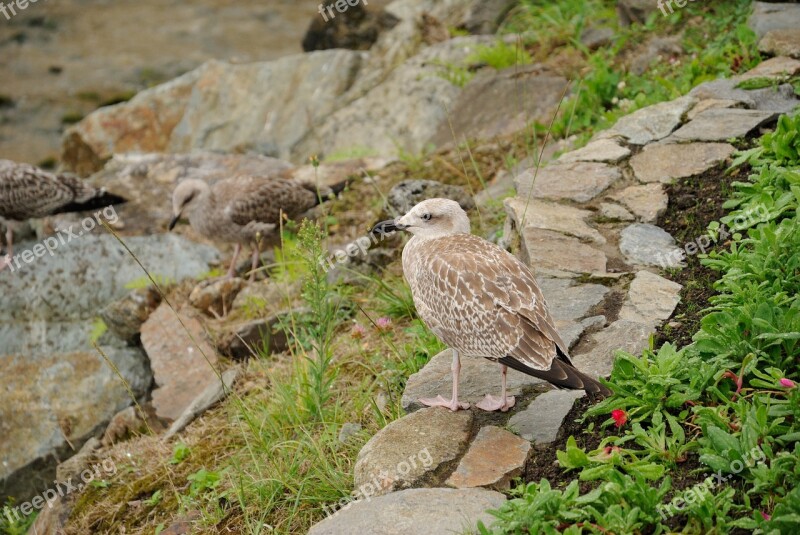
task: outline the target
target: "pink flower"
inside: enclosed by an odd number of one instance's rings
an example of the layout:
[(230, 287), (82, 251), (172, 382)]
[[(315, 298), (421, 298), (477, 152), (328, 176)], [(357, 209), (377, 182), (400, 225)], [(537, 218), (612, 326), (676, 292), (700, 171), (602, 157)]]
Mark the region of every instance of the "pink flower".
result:
[(759, 511), (762, 517), (765, 521), (770, 521), (771, 519), (771, 515), (769, 515), (761, 511)]
[(351, 337), (357, 340), (363, 339), (366, 334), (366, 329), (362, 326), (357, 323), (352, 326), (351, 332)]
[(384, 332), (388, 331), (392, 325), (391, 319), (387, 317), (381, 317), (376, 320), (376, 326), (379, 331)]
[(611, 417), (615, 422), (615, 426), (618, 428), (622, 427), (627, 421), (628, 417), (627, 413), (623, 410), (619, 409), (616, 409), (611, 412)]
[(796, 384), (791, 380), (787, 378), (783, 378), (779, 380), (780, 385), (786, 388), (795, 388)]

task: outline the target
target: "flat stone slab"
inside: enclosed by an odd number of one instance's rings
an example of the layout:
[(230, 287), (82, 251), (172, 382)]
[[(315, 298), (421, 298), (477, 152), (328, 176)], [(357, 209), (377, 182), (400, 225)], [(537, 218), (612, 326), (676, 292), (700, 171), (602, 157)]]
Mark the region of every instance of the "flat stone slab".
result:
[(761, 38), (770, 31), (776, 29), (795, 29), (800, 28), (800, 5), (793, 3), (754, 2), (753, 7), (753, 12), (748, 22), (751, 29)]
[(781, 78), (793, 76), (800, 73), (800, 60), (795, 59), (783, 56), (779, 56), (765, 60), (749, 71), (739, 76), (740, 79), (746, 79), (763, 77), (768, 78)]
[(180, 319), (166, 303), (162, 303), (150, 316), (142, 326), (141, 342), (149, 358), (157, 387), (152, 394), (152, 402), (159, 417), (177, 420), (196, 398), (219, 379), (212, 366), (216, 367), (218, 360), (217, 354), (208, 342), (202, 325), (189, 307), (179, 310)]
[[(448, 400), (452, 394), (452, 375), (451, 371), (452, 351), (448, 349), (433, 357), (423, 369), (409, 377), (401, 402), (403, 409), (409, 413), (424, 408), (418, 399), (434, 397), (440, 394)], [(462, 369), (460, 373), (459, 394), (460, 401), (474, 404), (482, 400), (486, 394), (499, 395), (501, 388), (501, 377), (499, 365), (483, 358), (461, 358)], [(507, 388), (509, 396), (518, 396), (531, 391), (543, 381), (519, 372), (509, 370), (507, 377)]]
[(606, 269), (607, 259), (605, 254), (600, 250), (583, 243), (579, 239), (556, 232), (541, 229), (527, 228), (522, 231), (522, 254), (523, 260), (536, 269), (537, 272), (604, 273)]
[(619, 315), (619, 319), (634, 321), (656, 325), (666, 320), (671, 316), (680, 300), (680, 292), (683, 286), (679, 284), (647, 271), (639, 271), (630, 285), (627, 296)]
[(508, 422), (508, 426), (526, 440), (533, 442), (538, 446), (546, 445), (555, 441), (566, 416), (572, 408), (576, 400), (585, 396), (585, 392), (580, 390), (551, 390), (536, 397), (526, 409), (514, 415)]
[(666, 212), (668, 204), (668, 195), (660, 183), (628, 187), (610, 197), (622, 203), (638, 218), (645, 223), (655, 223), (661, 215)]
[(670, 139), (681, 141), (722, 141), (733, 138), (742, 138), (757, 128), (774, 119), (775, 113), (766, 111), (735, 109), (709, 109), (701, 114), (674, 133)]
[(649, 224), (635, 223), (625, 228), (620, 234), (620, 250), (629, 262), (640, 265), (648, 265), (664, 267), (682, 267), (683, 254), (681, 249), (676, 246), (674, 238), (662, 228)]
[(759, 51), (765, 54), (776, 56), (787, 56), (793, 58), (800, 58), (800, 29), (795, 28), (791, 29), (780, 29), (770, 30), (760, 41), (758, 45)]
[(627, 320), (618, 320), (601, 331), (592, 334), (587, 337), (587, 346), (578, 353), (572, 355), (573, 364), (581, 371), (593, 377), (606, 377), (610, 374), (617, 351), (621, 350), (635, 355), (639, 354), (649, 346), (649, 339), (654, 330), (651, 325)]
[(622, 176), (620, 171), (617, 167), (598, 162), (577, 162), (573, 163), (557, 163), (541, 167), (537, 174), (535, 168), (529, 169), (515, 178), (515, 185), (519, 197), (527, 201), (533, 184), (533, 199), (570, 200), (577, 202), (587, 202), (601, 193)]
[(489, 527), (495, 519), (486, 510), (498, 508), (507, 500), (502, 493), (482, 489), (408, 489), (376, 498), (351, 502), (335, 513), (311, 528), (308, 535), (425, 535), (472, 532), (479, 520)]
[(598, 325), (604, 325), (606, 322), (606, 317), (601, 315), (599, 316), (593, 316), (579, 321), (555, 320), (555, 325), (562, 339), (570, 350), (579, 340), (585, 331)]
[(603, 244), (607, 241), (598, 231), (587, 224), (586, 219), (592, 216), (592, 212), (556, 203), (532, 199), (529, 204), (524, 198), (516, 197), (504, 200), (507, 214), (511, 217), (517, 228), (536, 228), (556, 231), (582, 239), (592, 241), (599, 244)]
[(610, 203), (601, 203), (599, 207), (599, 215), (603, 218), (612, 221), (633, 221), (635, 218), (628, 210), (618, 204)]
[(737, 77), (735, 78), (722, 78), (701, 84), (693, 89), (689, 94), (699, 99), (733, 100), (739, 102), (746, 108), (753, 110), (767, 111), (777, 113), (787, 113), (794, 109), (798, 102), (791, 84), (782, 84), (776, 88), (770, 87), (759, 89), (744, 89), (736, 87), (744, 78)]
[(494, 426), (486, 426), (480, 430), (454, 472), (446, 482), (447, 485), (457, 488), (468, 488), (483, 487), (502, 491), (510, 489), (513, 480), (522, 475), (531, 452), (531, 446), (530, 442), (504, 429)]
[(570, 279), (537, 277), (537, 281), (548, 305), (549, 310), (554, 320), (567, 320), (576, 321), (585, 317), (591, 308), (602, 302), (606, 294), (610, 291), (608, 287), (597, 284), (579, 284)]
[(644, 145), (667, 137), (681, 125), (684, 115), (696, 104), (696, 98), (685, 96), (672, 101), (660, 103), (643, 108), (619, 119), (613, 127), (598, 134), (597, 139), (609, 138), (619, 136), (626, 138), (629, 143), (637, 145)]
[(671, 183), (678, 179), (699, 175), (725, 162), (735, 152), (735, 147), (727, 143), (692, 143), (688, 144), (657, 144), (649, 145), (641, 152), (632, 158), (630, 163), (636, 177), (640, 181), (646, 183)]
[(583, 162), (595, 162), (618, 163), (628, 157), (631, 153), (630, 149), (621, 145), (616, 141), (609, 139), (600, 139), (592, 142), (579, 149), (566, 153), (559, 157), (558, 162), (564, 163)]
[(366, 496), (378, 496), (413, 486), (432, 486), (441, 484), (441, 479), (436, 478), (436, 473), (442, 465), (454, 460), (466, 449), (469, 441), (473, 417), (472, 411), (452, 412), (445, 408), (437, 407), (423, 409), (392, 422), (369, 440), (360, 451), (355, 466), (355, 489)]

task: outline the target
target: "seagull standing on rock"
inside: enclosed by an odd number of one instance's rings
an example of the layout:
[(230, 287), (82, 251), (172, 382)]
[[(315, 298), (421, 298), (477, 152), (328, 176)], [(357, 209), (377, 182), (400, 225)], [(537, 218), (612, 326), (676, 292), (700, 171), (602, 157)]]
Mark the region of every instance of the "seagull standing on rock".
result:
[(402, 253), (403, 272), (410, 286), (418, 314), (428, 326), (453, 352), (452, 374), (454, 383), (450, 400), (441, 397), (420, 400), (425, 406), (444, 406), (453, 411), (469, 408), (469, 404), (458, 401), (458, 387), (461, 356), (486, 358), (500, 364), (502, 379), (501, 397), (488, 396), (477, 404), (478, 408), (488, 411), (508, 411), (516, 401), (506, 393), (507, 367), (545, 380), (558, 387), (570, 389), (582, 389), (591, 394), (611, 395), (607, 387), (576, 369), (568, 356), (568, 348), (556, 330), (545, 301), (532, 273), (524, 263), (497, 245), (471, 234), (469, 218), (457, 202), (446, 199), (430, 199), (417, 204), (403, 217), (379, 223), (372, 231), (383, 234), (398, 230), (413, 234)]
[(347, 181), (322, 189), (323, 196), (314, 184), (303, 181), (281, 178), (242, 175), (218, 181), (212, 185), (202, 180), (189, 178), (179, 183), (173, 193), (173, 216), (168, 229), (173, 229), (182, 216), (187, 216), (192, 227), (202, 235), (214, 241), (235, 243), (235, 250), (227, 277), (235, 277), (237, 259), (244, 244), (253, 244), (252, 268), (250, 274), (250, 282), (254, 280), (262, 245), (276, 242), (278, 228), (281, 222), (282, 214), (289, 219), (294, 219), (324, 201), (334, 197), (348, 185)]
[(43, 218), (57, 214), (93, 210), (127, 202), (124, 198), (108, 193), (103, 189), (94, 188), (73, 175), (52, 173), (31, 165), (0, 159), (0, 219), (6, 227), (6, 256), (0, 258), (0, 272), (10, 264), (13, 256), (13, 233), (20, 222), (30, 219)]

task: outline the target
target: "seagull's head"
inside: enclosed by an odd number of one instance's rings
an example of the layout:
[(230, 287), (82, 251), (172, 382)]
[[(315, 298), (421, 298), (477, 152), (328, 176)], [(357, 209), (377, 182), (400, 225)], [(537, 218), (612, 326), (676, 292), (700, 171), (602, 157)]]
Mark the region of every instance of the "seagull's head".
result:
[(210, 187), (206, 182), (196, 179), (186, 179), (178, 184), (173, 193), (172, 201), (173, 207), (173, 216), (169, 224), (169, 230), (172, 230), (180, 219), (185, 211), (191, 207), (194, 202), (203, 195), (210, 191)]
[(470, 221), (466, 213), (457, 202), (447, 199), (435, 198), (426, 200), (416, 205), (405, 215), (394, 220), (385, 221), (376, 225), (371, 232), (383, 234), (397, 230), (407, 231), (422, 239), (431, 239), (456, 234), (470, 234)]

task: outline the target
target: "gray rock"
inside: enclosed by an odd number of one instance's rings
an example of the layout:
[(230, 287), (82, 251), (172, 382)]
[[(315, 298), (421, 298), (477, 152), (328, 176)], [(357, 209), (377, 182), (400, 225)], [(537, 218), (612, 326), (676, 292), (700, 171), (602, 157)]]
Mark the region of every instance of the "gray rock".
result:
[(628, 187), (611, 196), (611, 198), (625, 205), (637, 218), (646, 223), (655, 223), (661, 215), (666, 212), (668, 204), (668, 196), (662, 185), (657, 183), (644, 185)]
[(658, 6), (651, 0), (618, 0), (617, 5), (617, 10), (621, 24), (626, 26), (635, 23), (642, 24), (646, 22), (649, 16), (658, 10)]
[(732, 145), (725, 143), (692, 143), (690, 144), (657, 144), (649, 145), (641, 152), (631, 159), (631, 166), (637, 179), (642, 182), (647, 183), (659, 182), (664, 183), (671, 183), (678, 179), (699, 175), (725, 162), (733, 153), (735, 149)]
[(754, 68), (738, 77), (742, 79), (761, 78), (769, 78), (782, 80), (800, 73), (800, 60), (784, 57), (775, 57), (766, 60), (760, 63)]
[(795, 3), (788, 2), (784, 3), (766, 2), (754, 2), (754, 7), (752, 15), (748, 21), (748, 25), (755, 31), (758, 37), (762, 37), (772, 30), (781, 29), (795, 29), (800, 28), (800, 6)]
[[(538, 65), (514, 66), (498, 72), (490, 70), (473, 78), (458, 96), (445, 118), (441, 122), (431, 142), (437, 146), (448, 144), (458, 145), (465, 138), (469, 140), (488, 140), (513, 134), (522, 130), (533, 121), (545, 123), (553, 116), (568, 85), (568, 81), (564, 77), (542, 74), (542, 67)], [(519, 99), (520, 95), (536, 95), (536, 99)]]
[[(402, 408), (408, 412), (416, 411), (424, 407), (418, 400), (422, 398), (434, 398), (439, 394), (448, 399), (452, 391), (452, 374), (451, 370), (452, 352), (448, 349), (433, 357), (423, 369), (409, 377), (401, 400)], [(461, 358), (462, 369), (460, 373), (459, 392), (459, 400), (473, 405), (483, 399), (486, 394), (498, 395), (501, 389), (501, 379), (500, 368), (497, 364), (482, 358)], [(510, 371), (507, 377), (507, 390), (509, 396), (521, 396), (531, 392), (543, 381), (521, 373)]]
[(270, 316), (264, 319), (253, 320), (236, 326), (230, 331), (221, 336), (217, 344), (219, 350), (222, 354), (237, 360), (284, 352), (288, 349), (288, 339), (287, 334), (281, 326), (285, 324), (283, 320), (287, 317), (287, 313)]
[(630, 149), (621, 145), (615, 141), (610, 139), (600, 139), (591, 142), (582, 148), (566, 153), (559, 157), (558, 161), (563, 163), (582, 162), (594, 162), (617, 163), (626, 158), (631, 154)]
[(620, 250), (625, 256), (628, 261), (634, 264), (667, 267), (681, 267), (683, 256), (681, 249), (676, 246), (674, 238), (668, 233), (659, 227), (653, 225), (636, 223), (624, 228), (620, 235)]
[(584, 346), (572, 355), (572, 360), (575, 366), (585, 373), (594, 377), (606, 377), (610, 374), (617, 351), (625, 351), (635, 355), (639, 354), (649, 346), (650, 337), (654, 330), (652, 325), (626, 320), (618, 320), (606, 328), (588, 336)]
[(684, 116), (696, 103), (696, 98), (689, 96), (684, 96), (672, 101), (660, 103), (643, 108), (619, 119), (615, 125), (610, 129), (597, 134), (596, 139), (605, 139), (620, 136), (626, 139), (630, 144), (643, 145), (668, 137), (680, 125)]
[(637, 75), (643, 75), (652, 67), (654, 63), (680, 57), (683, 53), (682, 38), (679, 34), (665, 37), (659, 36), (653, 36), (640, 46), (635, 49), (629, 62), (631, 72)]
[(571, 200), (577, 202), (587, 202), (601, 193), (622, 176), (620, 170), (616, 167), (602, 163), (582, 162), (574, 163), (556, 163), (542, 167), (537, 172), (535, 168), (531, 168), (515, 178), (515, 184), (519, 198), (528, 199), (533, 184), (533, 199)]
[(531, 452), (531, 443), (501, 428), (493, 426), (485, 426), (480, 430), (456, 469), (446, 482), (449, 486), (457, 488), (471, 488), (482, 487), (502, 491), (510, 489), (513, 480), (522, 475)]
[(599, 214), (601, 217), (611, 221), (621, 221), (625, 222), (635, 220), (634, 216), (623, 207), (617, 204), (609, 203), (601, 203), (599, 206)]
[(438, 489), (409, 489), (372, 499), (348, 503), (343, 509), (312, 527), (308, 535), (422, 535), (471, 532), (480, 520), (489, 528), (495, 519), (485, 511), (498, 508), (505, 502), (505, 496), (500, 493), (483, 489)]
[(669, 139), (681, 141), (723, 141), (734, 138), (742, 138), (757, 128), (773, 120), (777, 114), (772, 112), (753, 110), (729, 109), (710, 109), (700, 114), (673, 134)]
[(205, 390), (198, 395), (175, 421), (166, 433), (163, 438), (167, 440), (184, 430), (193, 421), (214, 405), (229, 395), (234, 384), (240, 372), (238, 368), (232, 368), (222, 373), (220, 380), (208, 385)]
[(606, 239), (595, 229), (589, 226), (585, 221), (593, 214), (591, 212), (556, 203), (537, 200), (532, 200), (528, 203), (524, 198), (516, 197), (504, 200), (506, 211), (516, 229), (527, 228), (536, 228), (556, 231), (600, 244), (606, 243)]
[(125, 297), (108, 305), (100, 311), (100, 316), (110, 331), (122, 340), (132, 345), (138, 336), (142, 325), (153, 311), (157, 308), (161, 301), (161, 295), (153, 286), (135, 290)]
[(701, 113), (709, 109), (726, 108), (746, 108), (746, 103), (741, 101), (728, 99), (724, 99), (708, 98), (710, 99), (701, 100), (687, 115), (687, 120), (692, 120)]
[(582, 32), (580, 38), (581, 43), (590, 50), (596, 50), (602, 47), (612, 44), (616, 36), (615, 31), (609, 27), (590, 27)]
[(406, 488), (424, 486), (439, 486), (446, 475), (443, 471), (448, 463), (458, 458), (466, 448), (469, 442), (473, 417), (472, 411), (453, 412), (441, 407), (420, 410), (393, 422), (377, 433), (360, 451), (354, 468), (355, 486), (364, 496), (378, 496)]
[(444, 184), (431, 180), (414, 179), (416, 180), (405, 180), (395, 185), (390, 191), (387, 197), (388, 205), (393, 214), (404, 215), (414, 206), (424, 200), (432, 198), (446, 198), (456, 201), (465, 210), (472, 210), (475, 206), (475, 202), (463, 187)]
[(550, 390), (536, 397), (526, 409), (514, 415), (508, 422), (508, 426), (523, 438), (534, 443), (538, 446), (543, 446), (554, 442), (566, 416), (572, 408), (576, 400), (586, 395), (584, 391)]
[(634, 321), (647, 324), (658, 325), (669, 318), (680, 300), (681, 285), (647, 271), (639, 271), (636, 275), (629, 288), (627, 297), (619, 314), (619, 319)]
[(517, 4), (516, 0), (480, 0), (478, 1), (472, 1), (463, 21), (462, 26), (473, 34), (494, 34), (509, 11)]
[(352, 437), (358, 435), (363, 429), (362, 424), (346, 422), (348, 423), (343, 424), (340, 430), (338, 437), (338, 441), (343, 444), (346, 444)]
[(585, 284), (577, 283), (570, 279), (550, 278), (538, 277), (537, 281), (544, 296), (553, 319), (557, 321), (562, 320), (576, 321), (585, 317), (593, 307), (601, 303), (610, 290), (606, 286), (595, 284)]
[(560, 233), (547, 230), (532, 228), (525, 228), (521, 235), (521, 258), (538, 273), (563, 275), (564, 273), (583, 274), (602, 273), (606, 271), (607, 259), (605, 254), (602, 250), (583, 243), (578, 239)]
[(750, 90), (740, 89), (736, 87), (744, 78), (737, 78), (728, 79), (719, 79), (701, 84), (692, 90), (688, 95), (703, 100), (709, 99), (724, 100), (731, 100), (741, 102), (746, 109), (780, 113), (787, 113), (793, 110), (799, 103), (791, 84), (782, 84), (775, 88), (771, 87)]
[(555, 320), (555, 324), (558, 331), (567, 347), (571, 350), (584, 334), (588, 330), (600, 326), (604, 326), (607, 320), (605, 316), (593, 316), (579, 321), (559, 320)]
[(758, 45), (759, 51), (765, 54), (775, 56), (786, 56), (797, 59), (800, 58), (800, 31), (796, 27), (791, 29), (782, 29), (770, 30), (760, 41)]

